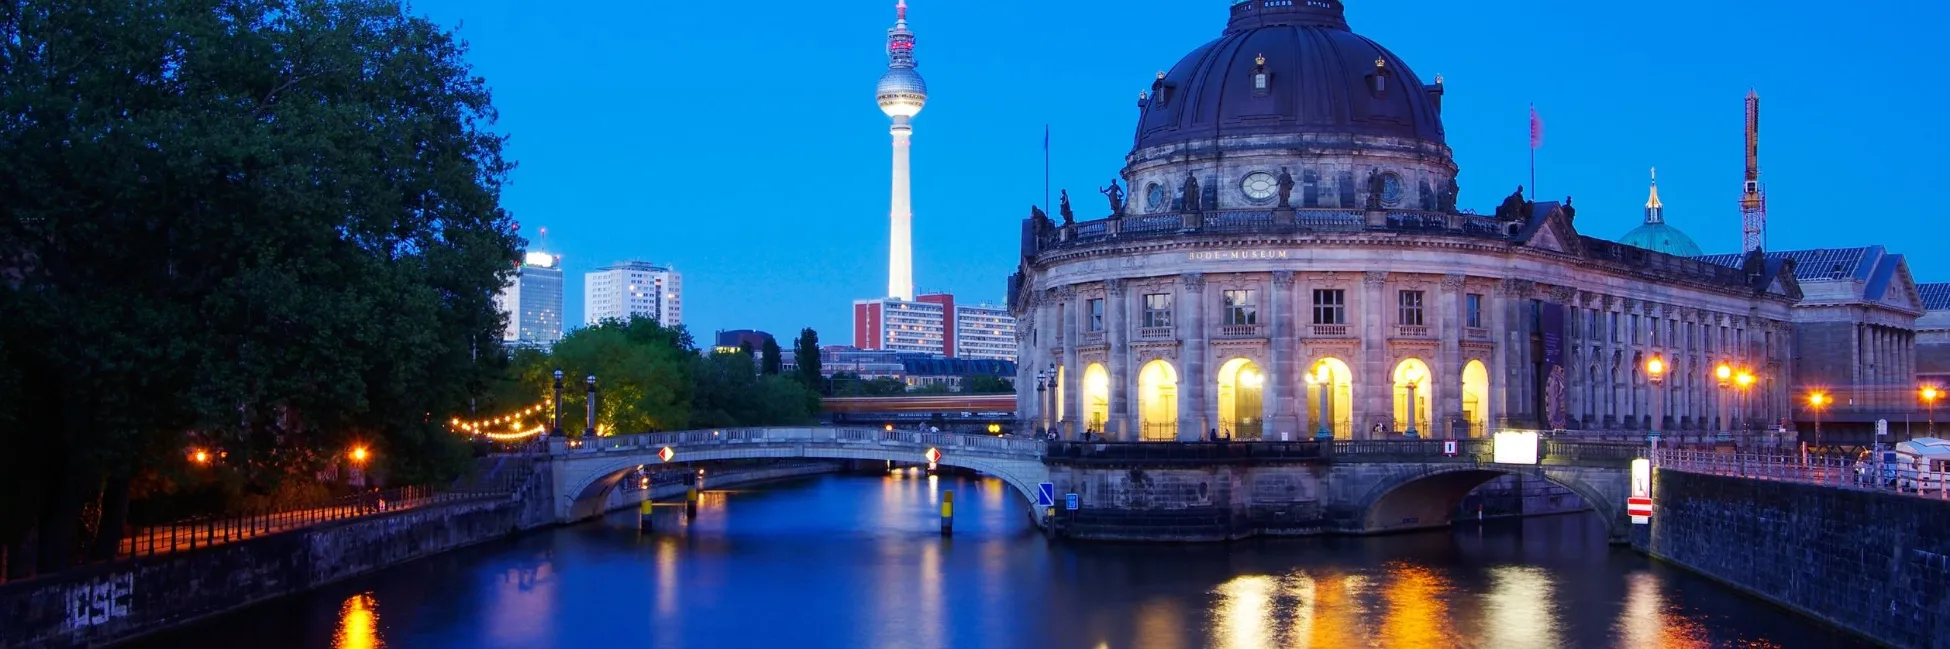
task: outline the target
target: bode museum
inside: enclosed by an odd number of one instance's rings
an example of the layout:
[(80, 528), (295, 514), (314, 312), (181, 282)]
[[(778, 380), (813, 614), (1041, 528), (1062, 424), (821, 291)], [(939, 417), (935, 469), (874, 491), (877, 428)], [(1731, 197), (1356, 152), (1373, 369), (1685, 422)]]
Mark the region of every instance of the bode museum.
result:
[[(1915, 379), (1915, 322), (1925, 311), (1902, 258), (1880, 248), (1703, 256), (1690, 239), (1666, 225), (1654, 185), (1645, 224), (1622, 243), (1579, 234), (1574, 205), (1509, 195), (1489, 215), (1456, 208), (1458, 169), (1444, 135), (1442, 78), (1426, 80), (1388, 49), (1349, 30), (1340, 0), (1245, 0), (1233, 4), (1223, 34), (1183, 57), (1141, 94), (1134, 143), (1117, 183), (1104, 189), (1110, 214), (1076, 219), (1066, 197), (1057, 219), (1035, 209), (1023, 225), (1021, 267), (1010, 279), (1010, 302), (1019, 323), (1018, 411), (1027, 425), (1073, 438), (1087, 432), (1112, 441), (1365, 439), (1383, 437), (1476, 438), (1504, 428), (1690, 437), (1791, 427), (1802, 417), (1797, 381), (1834, 386), (1841, 393), (1831, 426), (1846, 426), (1847, 406), (1901, 405)], [(1823, 367), (1796, 368), (1798, 336), (1831, 349)]]

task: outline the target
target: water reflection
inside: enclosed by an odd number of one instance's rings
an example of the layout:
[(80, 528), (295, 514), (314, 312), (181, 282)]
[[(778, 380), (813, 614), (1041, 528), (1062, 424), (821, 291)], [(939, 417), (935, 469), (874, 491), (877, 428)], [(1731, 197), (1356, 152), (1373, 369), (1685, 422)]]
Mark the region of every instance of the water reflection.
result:
[[(1596, 516), (1546, 518), (1379, 538), (1257, 539), (1213, 546), (1051, 543), (1028, 525), (1025, 499), (998, 480), (902, 471), (709, 493), (696, 522), (685, 523), (681, 507), (659, 508), (652, 531), (639, 532), (634, 511), (600, 524), (563, 528), (443, 555), (132, 644), (136, 647), (344, 649), (353, 648), (505, 649), (596, 646), (697, 647), (905, 647), (1188, 649), (1203, 647), (1395, 648), (1710, 647), (1858, 647), (1862, 644), (1685, 573), (1659, 568), (1636, 554), (1609, 548)], [(954, 537), (943, 538), (938, 527), (940, 492), (950, 489), (958, 494)]]
[(377, 602), (371, 593), (360, 593), (347, 598), (340, 607), (339, 626), (334, 636), (333, 649), (382, 649), (385, 645), (379, 634), (377, 609)]

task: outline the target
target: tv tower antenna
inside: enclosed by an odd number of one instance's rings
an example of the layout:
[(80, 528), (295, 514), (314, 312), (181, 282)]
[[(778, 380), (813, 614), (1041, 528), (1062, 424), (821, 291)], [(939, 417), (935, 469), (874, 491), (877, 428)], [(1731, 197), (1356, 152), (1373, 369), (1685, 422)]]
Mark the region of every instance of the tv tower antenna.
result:
[(1746, 139), (1745, 176), (1741, 201), (1741, 210), (1743, 217), (1743, 253), (1764, 249), (1766, 225), (1766, 204), (1765, 187), (1760, 181), (1758, 157), (1759, 122), (1759, 96), (1751, 89), (1746, 101), (1746, 114), (1745, 133)]

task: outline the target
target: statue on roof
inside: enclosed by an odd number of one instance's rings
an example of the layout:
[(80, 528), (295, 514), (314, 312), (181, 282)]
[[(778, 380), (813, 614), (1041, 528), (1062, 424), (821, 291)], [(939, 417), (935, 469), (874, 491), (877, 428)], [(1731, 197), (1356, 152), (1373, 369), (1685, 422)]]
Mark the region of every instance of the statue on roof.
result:
[(1438, 195), (1437, 204), (1437, 210), (1444, 213), (1456, 213), (1459, 188), (1456, 178), (1450, 177)]
[(1567, 221), (1574, 221), (1575, 215), (1575, 209), (1572, 203), (1572, 197), (1568, 195), (1567, 196), (1561, 208), (1565, 216)]
[(1075, 224), (1074, 214), (1067, 194), (1067, 190), (1060, 190), (1059, 205), (1059, 211), (1064, 226), (1070, 226)]
[(1199, 184), (1194, 174), (1188, 173), (1187, 179), (1183, 186), (1184, 197), (1183, 202), (1184, 210), (1188, 212), (1201, 212), (1201, 197)]
[(1367, 178), (1368, 192), (1366, 203), (1366, 210), (1381, 210), (1383, 207), (1382, 203), (1385, 190), (1385, 180), (1377, 168), (1372, 168)]
[(1114, 179), (1107, 188), (1100, 188), (1099, 192), (1106, 196), (1110, 204), (1112, 216), (1120, 216), (1123, 214), (1125, 205), (1125, 194), (1117, 179)]
[(1034, 231), (1039, 235), (1053, 228), (1054, 224), (1040, 207), (1032, 205), (1030, 218)]
[(1495, 210), (1495, 218), (1499, 220), (1514, 221), (1526, 221), (1531, 217), (1532, 203), (1524, 199), (1523, 194), (1524, 188), (1520, 185), (1513, 194), (1507, 197)]
[(1292, 207), (1290, 201), (1295, 182), (1287, 168), (1282, 167), (1279, 175), (1277, 178), (1279, 203), (1278, 201), (1278, 207), (1284, 209)]

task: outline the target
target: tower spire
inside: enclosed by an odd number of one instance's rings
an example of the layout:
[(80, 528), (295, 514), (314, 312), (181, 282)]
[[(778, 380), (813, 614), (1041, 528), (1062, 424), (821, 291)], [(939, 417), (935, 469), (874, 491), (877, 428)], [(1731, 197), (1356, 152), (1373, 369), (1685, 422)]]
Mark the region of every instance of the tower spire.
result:
[(897, 22), (888, 32), (887, 48), (889, 63), (876, 88), (876, 97), (879, 107), (891, 120), (890, 134), (893, 140), (890, 213), (889, 297), (911, 301), (915, 298), (912, 268), (911, 229), (912, 220), (909, 172), (909, 153), (913, 119), (924, 107), (927, 97), (926, 83), (915, 69), (917, 64), (913, 57), (914, 36), (907, 26), (905, 0), (897, 0)]
[(1656, 168), (1652, 168), (1651, 173), (1650, 195), (1645, 207), (1645, 224), (1659, 224), (1664, 222), (1663, 215), (1663, 204), (1659, 197), (1656, 179)]

